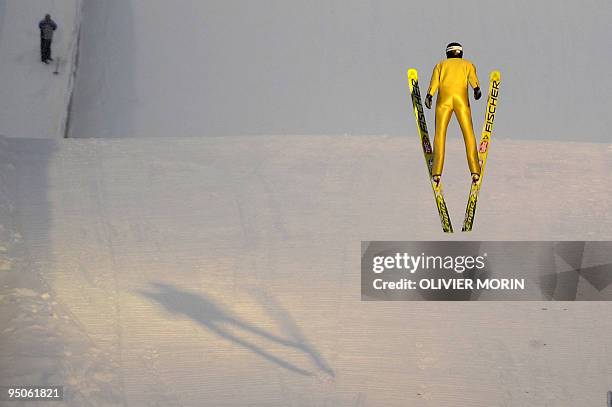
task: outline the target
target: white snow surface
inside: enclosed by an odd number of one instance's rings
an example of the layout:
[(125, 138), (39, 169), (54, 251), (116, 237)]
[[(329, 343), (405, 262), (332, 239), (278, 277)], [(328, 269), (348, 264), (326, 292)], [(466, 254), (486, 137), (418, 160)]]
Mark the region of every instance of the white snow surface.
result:
[[(601, 144), (494, 141), (473, 234), (442, 234), (416, 137), (263, 136), (223, 138), (33, 140), (1, 139), (4, 152), (11, 164), (1, 170), (11, 193), (2, 196), (2, 224), (13, 231), (2, 239), (11, 263), (0, 272), (0, 343), (0, 384), (65, 384), (67, 405), (184, 406), (425, 406), (434, 405), (485, 406), (600, 405), (610, 385), (612, 303), (502, 303), (360, 302), (360, 240), (491, 239), (609, 240), (612, 236), (611, 185), (605, 180), (612, 168), (612, 148)], [(446, 195), (454, 220), (462, 219), (469, 180), (459, 140), (450, 141)]]
[[(73, 72), (77, 43), (80, 18), (80, 0), (0, 0), (0, 84), (0, 134), (12, 137), (45, 138), (64, 138), (68, 110), (73, 82)], [(52, 57), (59, 63), (57, 76), (53, 74), (56, 68), (55, 64), (45, 65), (40, 62), (40, 38), (38, 23), (46, 13), (50, 13), (58, 25), (52, 46)]]
[[(466, 58), (474, 62), (484, 88), (493, 69), (502, 71), (500, 113), (496, 119), (496, 135), (507, 138), (612, 142), (608, 112), (612, 110), (612, 99), (600, 89), (612, 89), (612, 76), (606, 74), (611, 64), (609, 25), (612, 18), (612, 1), (594, 0), (587, 2), (531, 1), (439, 0), (435, 1), (377, 0), (240, 1), (214, 0), (109, 0), (84, 2), (80, 57), (70, 131), (71, 137), (160, 137), (313, 134), (386, 134), (398, 136), (413, 131), (406, 73), (409, 66), (419, 70), (422, 90), (427, 88), (434, 65), (444, 58), (444, 49), (450, 41), (462, 42)], [(481, 129), (485, 100), (473, 103), (475, 127)], [(428, 120), (433, 123), (433, 112), (427, 111)], [(453, 119), (451, 128), (458, 129)]]

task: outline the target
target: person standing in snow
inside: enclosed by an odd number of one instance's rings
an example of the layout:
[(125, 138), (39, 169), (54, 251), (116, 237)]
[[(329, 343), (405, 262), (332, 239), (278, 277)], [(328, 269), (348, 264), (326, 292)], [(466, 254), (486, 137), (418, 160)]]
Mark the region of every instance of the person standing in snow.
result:
[(440, 62), (434, 68), (425, 102), (426, 107), (430, 110), (432, 103), (432, 98), (438, 90), (435, 113), (434, 161), (432, 169), (432, 177), (434, 182), (439, 182), (443, 169), (445, 150), (446, 132), (452, 113), (454, 112), (460, 125), (464, 140), (469, 169), (472, 175), (472, 181), (477, 183), (481, 171), (473, 128), (470, 105), (468, 95), (468, 84), (473, 87), (475, 101), (480, 99), (481, 93), (475, 67), (470, 61), (463, 59), (463, 49), (459, 43), (454, 42), (447, 45), (446, 52), (447, 59)]
[(46, 14), (44, 19), (39, 22), (40, 35), (41, 41), (41, 61), (46, 64), (49, 64), (49, 61), (53, 61), (51, 54), (51, 45), (53, 38), (53, 32), (57, 29), (57, 25), (51, 18), (50, 14)]

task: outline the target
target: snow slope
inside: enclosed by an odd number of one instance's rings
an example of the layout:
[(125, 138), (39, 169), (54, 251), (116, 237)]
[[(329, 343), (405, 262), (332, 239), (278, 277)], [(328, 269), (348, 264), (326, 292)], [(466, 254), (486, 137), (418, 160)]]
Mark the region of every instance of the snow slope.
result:
[[(73, 66), (76, 50), (80, 17), (80, 0), (0, 0), (0, 98), (0, 134), (12, 137), (57, 138), (64, 137), (67, 115), (73, 80)], [(40, 62), (40, 38), (38, 22), (49, 12), (58, 24), (58, 29), (55, 33), (52, 48), (53, 56), (59, 63), (59, 75), (53, 75), (54, 65), (45, 65)]]
[[(61, 383), (67, 387), (66, 405), (187, 406), (427, 406), (431, 405), (484, 406), (601, 405), (610, 384), (611, 303), (376, 303), (359, 301), (360, 240), (465, 239), (612, 239), (610, 188), (605, 178), (612, 168), (612, 147), (599, 144), (496, 141), (492, 146), (490, 163), (473, 234), (442, 235), (420, 152), (413, 139), (397, 137), (271, 136), (264, 137), (84, 140), (1, 140), (13, 162), (11, 200), (17, 211), (8, 216), (23, 237), (10, 252), (16, 268), (0, 273), (2, 330), (0, 336), (0, 383)], [(462, 218), (469, 179), (460, 145), (455, 138), (449, 145), (447, 195), (453, 217)]]
[[(377, 134), (403, 135), (413, 131), (407, 92), (406, 69), (416, 67), (426, 88), (435, 63), (444, 57), (444, 47), (451, 41), (463, 42), (466, 57), (476, 64), (481, 81), (486, 83), (491, 69), (501, 70), (503, 82), (495, 134), (508, 138), (612, 142), (608, 112), (612, 110), (612, 101), (602, 89), (612, 89), (612, 77), (606, 75), (612, 62), (609, 40), (609, 23), (612, 19), (612, 1), (592, 0), (588, 2), (530, 1), (439, 0), (434, 2), (414, 2), (402, 0), (315, 0), (291, 2), (275, 0), (241, 1), (211, 0), (110, 0), (85, 2), (83, 12), (82, 45), (70, 137), (172, 137), (189, 136)], [(474, 103), (476, 128), (481, 128), (484, 102)], [(429, 122), (433, 124), (433, 115), (428, 111)], [(452, 131), (459, 129), (452, 120)]]

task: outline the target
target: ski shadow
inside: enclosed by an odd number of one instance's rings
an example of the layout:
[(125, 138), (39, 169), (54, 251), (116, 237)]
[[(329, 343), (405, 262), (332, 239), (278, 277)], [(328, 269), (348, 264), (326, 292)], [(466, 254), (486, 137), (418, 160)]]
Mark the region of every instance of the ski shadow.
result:
[(293, 318), (292, 319), (287, 309), (282, 306), (282, 304), (273, 297), (262, 290), (251, 292), (251, 294), (262, 306), (270, 317), (276, 321), (278, 325), (286, 335), (293, 339), (293, 346), (308, 355), (311, 360), (316, 366), (321, 371), (333, 378), (335, 377), (335, 372), (325, 360), (321, 354), (317, 352), (315, 347), (309, 342), (304, 334)]
[(318, 369), (331, 377), (335, 377), (334, 372), (324, 359), (307, 340), (297, 325), (290, 316), (287, 310), (269, 296), (260, 294), (259, 299), (263, 300), (263, 307), (277, 322), (290, 339), (287, 339), (266, 331), (234, 315), (203, 294), (189, 292), (165, 283), (153, 282), (154, 291), (138, 291), (139, 294), (160, 304), (170, 313), (185, 316), (195, 321), (220, 337), (245, 348), (265, 359), (292, 372), (305, 376), (314, 376), (314, 373), (289, 362), (273, 354), (261, 347), (235, 334), (236, 328), (247, 334), (253, 334), (272, 343), (294, 349), (307, 355)]

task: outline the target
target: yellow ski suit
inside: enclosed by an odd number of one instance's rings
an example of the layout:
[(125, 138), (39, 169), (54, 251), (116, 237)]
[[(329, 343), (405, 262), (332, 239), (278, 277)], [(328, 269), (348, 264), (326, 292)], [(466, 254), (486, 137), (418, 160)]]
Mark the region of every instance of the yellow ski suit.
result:
[(433, 71), (428, 92), (433, 98), (435, 91), (440, 90), (436, 101), (435, 118), (434, 159), (432, 175), (441, 175), (444, 163), (446, 134), (448, 125), (454, 111), (463, 134), (469, 169), (472, 174), (480, 174), (480, 169), (468, 95), (468, 83), (474, 88), (480, 87), (475, 68), (470, 61), (460, 58), (449, 58), (438, 63)]

